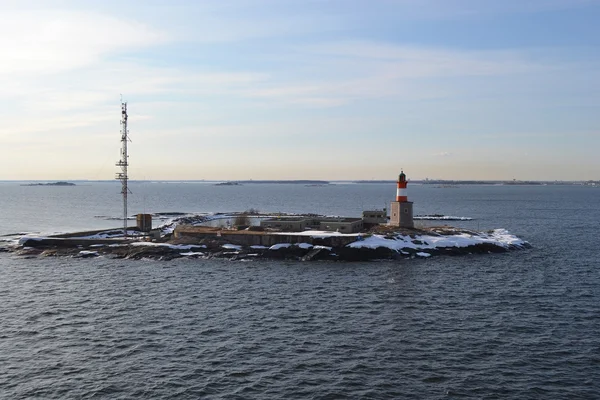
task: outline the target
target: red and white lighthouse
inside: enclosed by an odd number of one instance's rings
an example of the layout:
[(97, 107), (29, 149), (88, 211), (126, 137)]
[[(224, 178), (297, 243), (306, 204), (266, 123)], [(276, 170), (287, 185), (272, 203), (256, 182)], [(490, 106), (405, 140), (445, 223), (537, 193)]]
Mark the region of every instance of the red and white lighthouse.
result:
[(406, 202), (408, 201), (407, 194), (407, 183), (406, 176), (403, 171), (401, 171), (397, 183), (397, 190), (396, 201), (399, 202)]
[(407, 181), (406, 176), (402, 170), (397, 180), (397, 192), (395, 201), (391, 202), (390, 219), (390, 225), (405, 228), (414, 228), (413, 215), (413, 202), (408, 201), (407, 192)]

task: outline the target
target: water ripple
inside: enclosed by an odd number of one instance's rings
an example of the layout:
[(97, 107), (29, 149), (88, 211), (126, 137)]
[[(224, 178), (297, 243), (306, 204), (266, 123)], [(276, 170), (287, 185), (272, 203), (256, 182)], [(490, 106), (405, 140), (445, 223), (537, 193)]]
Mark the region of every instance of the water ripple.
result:
[(374, 399), (397, 398), (598, 398), (600, 356), (597, 270), (572, 265), (568, 275), (559, 267), (538, 268), (539, 258), (531, 257), (527, 264), (511, 253), (497, 256), (418, 261), (409, 263), (256, 263), (252, 265), (212, 260), (181, 260), (166, 267), (163, 263), (114, 260), (43, 260), (1, 259), (2, 273), (0, 344), (0, 387), (4, 397), (14, 399), (36, 398), (213, 398), (236, 399), (256, 398), (317, 399), (360, 398)]

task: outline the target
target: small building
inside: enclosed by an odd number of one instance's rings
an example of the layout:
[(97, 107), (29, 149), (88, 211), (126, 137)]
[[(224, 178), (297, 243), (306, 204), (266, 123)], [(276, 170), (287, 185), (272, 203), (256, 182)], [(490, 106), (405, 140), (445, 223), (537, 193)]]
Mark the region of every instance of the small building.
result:
[(137, 214), (136, 217), (137, 228), (138, 228), (140, 232), (150, 232), (152, 229), (152, 215), (150, 214)]
[(276, 230), (292, 232), (298, 232), (306, 230), (338, 231), (344, 233), (353, 233), (360, 232), (363, 228), (363, 222), (362, 218), (334, 217), (279, 217), (262, 220), (261, 227)]
[(336, 231), (342, 233), (354, 233), (359, 232), (363, 230), (363, 222), (362, 218), (328, 218), (321, 220), (319, 225), (319, 229), (325, 231)]
[(363, 224), (364, 228), (370, 228), (378, 225), (387, 223), (388, 218), (387, 217), (387, 211), (385, 208), (382, 210), (367, 210), (363, 211), (362, 216)]
[(308, 227), (310, 222), (307, 218), (279, 217), (267, 219), (261, 221), (261, 227), (266, 228), (277, 230), (295, 232), (304, 231)]

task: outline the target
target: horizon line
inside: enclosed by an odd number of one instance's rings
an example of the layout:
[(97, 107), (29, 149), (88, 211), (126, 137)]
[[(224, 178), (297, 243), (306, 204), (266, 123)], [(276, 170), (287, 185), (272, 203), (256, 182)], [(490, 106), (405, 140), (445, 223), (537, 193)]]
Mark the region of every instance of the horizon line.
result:
[[(129, 179), (129, 182), (226, 182), (302, 182), (306, 181), (311, 182), (396, 182), (396, 179), (319, 179), (302, 178), (298, 179)], [(513, 178), (507, 179), (478, 179), (474, 178), (458, 179), (448, 179), (427, 178), (423, 179), (408, 179), (408, 182), (538, 182), (542, 183), (563, 182), (598, 182), (600, 179), (562, 179), (558, 180), (538, 179), (517, 179)], [(119, 183), (117, 179), (0, 179), (0, 182), (110, 182)]]

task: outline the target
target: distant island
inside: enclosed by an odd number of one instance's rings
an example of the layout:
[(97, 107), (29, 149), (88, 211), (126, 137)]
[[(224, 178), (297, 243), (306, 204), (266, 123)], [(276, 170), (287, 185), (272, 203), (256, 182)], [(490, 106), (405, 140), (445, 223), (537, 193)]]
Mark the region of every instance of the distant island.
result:
[(231, 182), (223, 182), (215, 184), (215, 186), (238, 186), (242, 185), (238, 182), (233, 182), (229, 181)]
[(216, 183), (215, 186), (238, 186), (244, 184), (302, 184), (308, 186), (323, 186), (331, 183), (327, 181), (315, 180), (242, 180), (240, 181), (229, 181)]
[(330, 183), (329, 181), (317, 180), (244, 180), (240, 181), (236, 181), (239, 183), (248, 184), (293, 184), (314, 185), (318, 184), (322, 185), (326, 185)]
[[(390, 183), (394, 183), (397, 181), (393, 180), (356, 180), (351, 182), (361, 184), (379, 184)], [(415, 181), (410, 181), (413, 182)]]
[(60, 182), (42, 183), (38, 183), (24, 184), (20, 186), (77, 186), (73, 183), (69, 182), (59, 181)]

